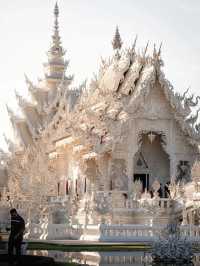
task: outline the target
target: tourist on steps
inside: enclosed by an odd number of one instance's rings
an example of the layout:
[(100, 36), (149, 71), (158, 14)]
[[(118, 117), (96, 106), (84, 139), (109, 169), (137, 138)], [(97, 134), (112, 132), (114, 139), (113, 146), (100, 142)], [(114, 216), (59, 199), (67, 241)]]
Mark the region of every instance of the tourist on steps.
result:
[(25, 223), (23, 218), (17, 213), (16, 209), (12, 209), (10, 210), (11, 220), (11, 226), (8, 244), (8, 253), (10, 262), (14, 261), (13, 260), (13, 251), (15, 247), (16, 253), (16, 257), (17, 261), (19, 261), (21, 253), (21, 248), (23, 237), (23, 236), (25, 229)]

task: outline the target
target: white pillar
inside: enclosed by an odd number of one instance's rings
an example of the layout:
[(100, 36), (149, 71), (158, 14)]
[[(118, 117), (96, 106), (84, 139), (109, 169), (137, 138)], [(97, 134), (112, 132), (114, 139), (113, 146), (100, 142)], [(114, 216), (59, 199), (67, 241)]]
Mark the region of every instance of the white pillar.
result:
[(175, 141), (174, 130), (174, 121), (172, 120), (170, 120), (170, 124), (169, 139), (169, 147), (168, 151), (169, 149), (170, 163), (170, 179), (171, 179), (175, 180), (176, 176), (176, 158), (174, 153), (175, 147), (175, 143), (174, 139)]

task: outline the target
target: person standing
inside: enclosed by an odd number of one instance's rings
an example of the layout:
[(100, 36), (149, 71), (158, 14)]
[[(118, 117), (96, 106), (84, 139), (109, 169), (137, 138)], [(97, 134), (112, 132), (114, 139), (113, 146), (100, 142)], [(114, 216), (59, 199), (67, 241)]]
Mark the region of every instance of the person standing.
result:
[(25, 223), (23, 218), (18, 214), (16, 208), (15, 210), (14, 208), (10, 210), (11, 220), (11, 229), (9, 237), (8, 246), (8, 250), (9, 260), (12, 261), (13, 259), (13, 251), (15, 247), (17, 260), (19, 260), (19, 259), (21, 255), (21, 247), (23, 239), (23, 235), (25, 230)]

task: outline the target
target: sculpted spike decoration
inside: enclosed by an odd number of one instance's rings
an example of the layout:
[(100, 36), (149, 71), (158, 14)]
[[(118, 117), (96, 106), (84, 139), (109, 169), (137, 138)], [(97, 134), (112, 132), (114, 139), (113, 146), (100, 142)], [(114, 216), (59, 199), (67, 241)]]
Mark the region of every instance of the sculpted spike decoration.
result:
[(27, 106), (27, 105), (31, 105), (30, 104), (28, 101), (18, 94), (18, 93), (15, 89), (15, 95), (17, 100), (20, 107), (23, 108)]
[(153, 56), (155, 59), (157, 57), (156, 44), (154, 43)]
[(32, 92), (36, 89), (35, 88), (33, 84), (26, 74), (24, 74), (26, 85), (27, 83), (28, 89), (31, 93)]
[(183, 101), (185, 99), (187, 92), (188, 94), (189, 88), (189, 86), (183, 94)]
[(200, 123), (199, 123), (195, 125), (195, 128), (198, 134), (200, 134)]
[(135, 38), (132, 46), (131, 49), (132, 55), (135, 51), (136, 43), (137, 43), (138, 35), (137, 37), (137, 34)]
[(137, 44), (138, 35), (136, 35), (132, 48), (135, 52), (136, 42)]
[(200, 98), (199, 96), (197, 96), (195, 101), (193, 101), (194, 95), (193, 93), (190, 97), (186, 97), (187, 91), (188, 93), (189, 87), (186, 92), (185, 92), (183, 96), (184, 97), (183, 101), (184, 100), (183, 106), (184, 110), (184, 115), (185, 117), (189, 115), (190, 114), (192, 110), (191, 111), (191, 107), (193, 107), (197, 106), (198, 102), (198, 101)]
[(194, 96), (194, 94), (192, 94), (190, 98), (189, 96), (188, 100), (191, 102), (193, 100)]
[(149, 41), (148, 41), (145, 48), (143, 55), (144, 58), (146, 54), (148, 49), (149, 43)]
[(198, 114), (200, 110), (200, 109), (198, 109), (195, 115), (190, 117), (187, 119), (186, 120), (187, 124), (188, 122), (193, 128), (194, 126), (194, 125), (198, 118)]
[(24, 72), (25, 81), (27, 84), (31, 84), (31, 82), (26, 74)]
[(154, 43), (153, 58), (153, 63), (156, 68), (160, 68), (158, 67), (163, 66), (163, 62), (161, 58), (160, 59), (161, 54), (161, 50), (162, 44), (161, 42), (158, 52), (156, 49), (156, 45)]
[(6, 108), (9, 116), (11, 118), (15, 116), (14, 113), (10, 107), (6, 104)]
[(190, 106), (193, 107), (197, 106), (198, 105), (198, 101), (200, 98), (200, 96), (197, 96), (195, 101), (193, 101), (193, 96), (191, 100), (190, 98)]
[(135, 51), (135, 49), (137, 41), (138, 36), (136, 34), (135, 40), (134, 38), (134, 42), (131, 48), (128, 49), (128, 54), (129, 52), (131, 62), (132, 62), (134, 57)]
[(158, 53), (159, 58), (161, 55), (162, 42), (161, 42)]
[(175, 97), (180, 101), (183, 102), (181, 101), (185, 100), (185, 97), (189, 90), (189, 87), (183, 94), (182, 96), (180, 93), (175, 93)]
[(198, 105), (198, 101), (200, 98), (200, 96), (197, 96), (196, 99), (195, 105), (193, 106), (197, 106)]
[(20, 120), (22, 119), (15, 114), (14, 113), (10, 107), (6, 104), (6, 108), (10, 119), (13, 125), (15, 125), (13, 123), (15, 122), (13, 121)]
[(13, 141), (12, 141), (8, 138), (7, 137), (4, 133), (3, 135), (4, 139), (7, 145), (8, 149), (9, 152), (13, 152), (15, 149), (15, 145)]

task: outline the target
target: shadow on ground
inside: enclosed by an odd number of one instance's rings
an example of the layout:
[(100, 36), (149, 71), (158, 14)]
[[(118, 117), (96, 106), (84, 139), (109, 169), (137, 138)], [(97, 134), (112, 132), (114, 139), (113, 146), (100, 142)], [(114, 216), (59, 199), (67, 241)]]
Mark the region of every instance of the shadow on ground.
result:
[[(54, 266), (57, 264), (53, 261), (55, 260), (52, 258), (40, 256), (22, 255), (19, 262), (16, 261), (16, 257), (14, 255), (13, 260), (13, 265), (28, 266)], [(1, 255), (0, 256), (0, 266), (12, 265), (9, 260), (9, 258), (7, 254), (3, 254)]]

